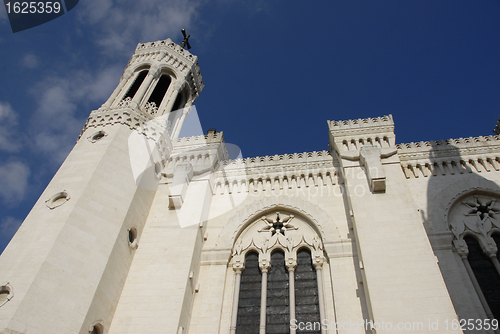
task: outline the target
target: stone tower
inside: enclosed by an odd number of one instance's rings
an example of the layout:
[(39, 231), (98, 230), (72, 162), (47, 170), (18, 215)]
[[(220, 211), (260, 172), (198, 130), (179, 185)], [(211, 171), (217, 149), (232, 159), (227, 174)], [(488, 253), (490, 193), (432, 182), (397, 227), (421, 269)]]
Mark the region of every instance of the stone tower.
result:
[[(204, 87), (197, 58), (167, 38), (167, 40), (138, 45), (123, 74), (117, 87), (108, 100), (97, 110), (92, 111), (75, 146), (39, 199), (0, 258), (0, 280), (9, 293), (6, 303), (0, 308), (0, 333), (107, 333), (138, 245), (138, 241), (160, 183), (163, 167), (172, 152), (172, 140), (176, 139), (191, 105)], [(171, 200), (183, 200), (182, 184), (180, 191)]]

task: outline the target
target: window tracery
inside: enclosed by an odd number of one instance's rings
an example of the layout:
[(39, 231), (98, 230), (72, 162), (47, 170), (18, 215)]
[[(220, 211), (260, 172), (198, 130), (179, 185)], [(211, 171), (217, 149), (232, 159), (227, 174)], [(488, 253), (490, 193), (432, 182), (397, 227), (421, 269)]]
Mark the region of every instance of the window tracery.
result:
[[(290, 332), (295, 334), (295, 330), (290, 328), (290, 321), (300, 317), (304, 321), (320, 322), (325, 317), (324, 312), (322, 278), (322, 266), (325, 261), (322, 242), (315, 230), (304, 218), (285, 211), (270, 211), (254, 220), (237, 237), (232, 253), (231, 262), (235, 275), (235, 288), (231, 326), (231, 334), (248, 333), (242, 324), (252, 323), (253, 334), (257, 329), (255, 309), (253, 315), (249, 315), (247, 291), (248, 287), (246, 281), (250, 275), (259, 279), (260, 292), (259, 317), (258, 322), (259, 333), (271, 332), (275, 333)], [(259, 276), (245, 273), (248, 262), (251, 272), (255, 271), (255, 259), (251, 260), (258, 253)], [(257, 305), (254, 299), (253, 305)]]
[(500, 264), (497, 258), (497, 254), (500, 240), (500, 204), (498, 198), (494, 195), (486, 193), (473, 193), (465, 196), (455, 202), (450, 209), (448, 216), (449, 227), (454, 236), (453, 243), (464, 264), (473, 285), (487, 315), (491, 319), (500, 317), (500, 308), (498, 303), (500, 299), (500, 289), (496, 286), (500, 285)]

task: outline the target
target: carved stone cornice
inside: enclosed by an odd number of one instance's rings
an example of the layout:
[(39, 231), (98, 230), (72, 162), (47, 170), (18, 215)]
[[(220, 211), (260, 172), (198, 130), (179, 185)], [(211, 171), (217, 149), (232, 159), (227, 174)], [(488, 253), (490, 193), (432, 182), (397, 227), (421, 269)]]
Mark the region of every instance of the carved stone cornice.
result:
[(132, 108), (130, 105), (126, 106), (120, 106), (110, 109), (106, 109), (102, 108), (91, 112), (77, 140), (78, 142), (84, 133), (90, 128), (98, 128), (120, 124), (138, 132), (147, 138), (155, 141), (159, 148), (162, 158), (166, 159), (172, 151), (173, 146), (169, 135), (166, 135), (168, 118), (163, 116), (155, 118), (151, 115), (137, 108)]
[(489, 136), (484, 136), (463, 138), (434, 141), (426, 141), (397, 144), (398, 154), (401, 161), (408, 161), (422, 159), (444, 159), (452, 157), (463, 158), (469, 156), (473, 156), (489, 154), (500, 154), (500, 137), (497, 135), (491, 135)]

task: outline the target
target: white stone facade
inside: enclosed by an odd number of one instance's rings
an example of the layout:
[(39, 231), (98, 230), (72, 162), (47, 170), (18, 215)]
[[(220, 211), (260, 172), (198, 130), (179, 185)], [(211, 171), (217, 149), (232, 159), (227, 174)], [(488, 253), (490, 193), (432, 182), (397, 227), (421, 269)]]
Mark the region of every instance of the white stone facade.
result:
[[(468, 246), (464, 238), (474, 236), (499, 271), (494, 233), (500, 233), (500, 202), (500, 138), (495, 136), (396, 145), (392, 116), (329, 122), (330, 146), (323, 151), (229, 160), (222, 132), (211, 131), (203, 137), (177, 138), (184, 119), (204, 86), (196, 57), (169, 40), (138, 45), (115, 92), (101, 108), (92, 112), (74, 148), (40, 198), (0, 258), (0, 297), (0, 333), (114, 333), (159, 333), (222, 334), (237, 333), (239, 290), (247, 252), (256, 252), (264, 284), (274, 251), (283, 252), (291, 286), (300, 248), (309, 251), (316, 276), (319, 315), (324, 326), (320, 333), (499, 333), (491, 329), (460, 330), (459, 319), (491, 321), (492, 313), (468, 262)], [(155, 90), (163, 74), (170, 82), (159, 105), (153, 103)], [(266, 308), (261, 308), (259, 331), (266, 334)], [(294, 289), (290, 289), (289, 318), (296, 312)]]

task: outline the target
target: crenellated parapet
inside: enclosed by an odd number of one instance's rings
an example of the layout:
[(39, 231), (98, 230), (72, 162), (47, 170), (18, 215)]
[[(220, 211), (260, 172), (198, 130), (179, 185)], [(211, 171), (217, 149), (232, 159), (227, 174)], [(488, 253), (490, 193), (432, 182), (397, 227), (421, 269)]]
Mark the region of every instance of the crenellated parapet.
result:
[(218, 194), (248, 192), (277, 192), (289, 189), (309, 189), (320, 188), (337, 184), (337, 174), (338, 162), (332, 157), (328, 151), (314, 151), (301, 153), (256, 157), (223, 161), (222, 165), (216, 173), (215, 178), (216, 187), (215, 192)]
[(400, 144), (397, 145), (398, 153), (403, 171), (405, 174), (406, 178), (414, 178), (443, 175), (463, 174), (465, 173), (498, 171), (500, 168), (500, 137), (497, 135), (493, 136), (484, 136), (463, 138), (435, 141), (425, 141)]

